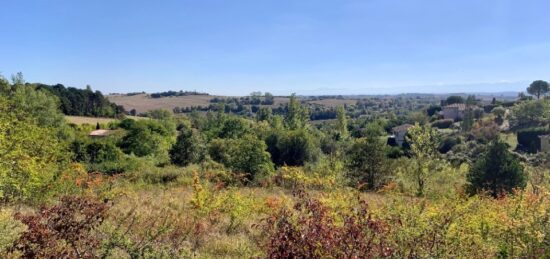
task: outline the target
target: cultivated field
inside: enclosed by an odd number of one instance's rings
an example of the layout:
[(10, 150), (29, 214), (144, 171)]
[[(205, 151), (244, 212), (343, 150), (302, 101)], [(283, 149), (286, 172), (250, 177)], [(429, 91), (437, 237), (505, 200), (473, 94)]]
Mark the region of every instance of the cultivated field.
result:
[[(143, 113), (151, 110), (160, 109), (166, 109), (171, 111), (176, 107), (184, 108), (189, 107), (195, 107), (199, 106), (206, 107), (212, 104), (210, 100), (217, 97), (220, 98), (231, 98), (231, 97), (208, 95), (198, 95), (180, 96), (156, 98), (152, 98), (147, 94), (140, 94), (131, 96), (123, 95), (112, 95), (106, 96), (110, 101), (123, 106), (128, 111), (134, 109), (139, 113)], [(315, 100), (307, 101), (307, 103), (317, 104), (329, 107), (334, 107), (341, 106), (345, 104), (349, 105), (357, 103), (357, 99), (339, 99), (331, 98), (329, 99)], [(277, 107), (281, 105), (285, 105), (290, 99), (286, 97), (275, 97), (273, 107)]]

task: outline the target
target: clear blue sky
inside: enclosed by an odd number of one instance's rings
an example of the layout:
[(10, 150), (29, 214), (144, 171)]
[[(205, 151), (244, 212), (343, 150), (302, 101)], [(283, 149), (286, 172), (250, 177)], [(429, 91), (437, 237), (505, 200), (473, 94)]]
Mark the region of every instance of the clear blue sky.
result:
[(45, 0), (41, 1), (3, 0), (0, 4), (0, 72), (6, 77), (21, 70), (30, 82), (61, 83), (82, 88), (87, 84), (106, 93), (113, 92), (188, 90), (206, 91), (214, 94), (243, 95), (258, 90), (281, 94), (296, 92), (300, 94), (368, 94), (413, 92), (512, 91), (523, 90), (531, 80), (550, 79), (550, 1), (544, 0), (325, 0), (224, 0), (166, 1), (108, 0)]

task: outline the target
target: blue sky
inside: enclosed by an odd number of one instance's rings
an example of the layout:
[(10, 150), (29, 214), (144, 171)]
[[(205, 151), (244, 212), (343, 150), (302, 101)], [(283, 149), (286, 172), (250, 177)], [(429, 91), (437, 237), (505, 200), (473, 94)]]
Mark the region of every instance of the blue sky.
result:
[(0, 4), (0, 71), (5, 77), (22, 70), (28, 82), (61, 83), (82, 88), (87, 84), (106, 93), (117, 92), (180, 90), (194, 90), (227, 95), (243, 95), (255, 91), (269, 91), (276, 94), (366, 94), (424, 92), (477, 92), (522, 90), (534, 79), (550, 80), (550, 1), (544, 0), (399, 0), (245, 0), (148, 1), (126, 0), (45, 0), (41, 1), (3, 0)]

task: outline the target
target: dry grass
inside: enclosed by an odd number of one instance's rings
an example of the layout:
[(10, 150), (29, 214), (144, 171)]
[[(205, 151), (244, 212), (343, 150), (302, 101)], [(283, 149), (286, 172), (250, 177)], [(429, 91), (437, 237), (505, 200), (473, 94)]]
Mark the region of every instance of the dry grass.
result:
[(155, 98), (151, 98), (146, 94), (140, 94), (138, 95), (129, 96), (123, 95), (112, 95), (106, 96), (110, 101), (122, 106), (128, 111), (135, 109), (139, 113), (143, 113), (151, 110), (160, 109), (165, 109), (172, 111), (176, 107), (182, 108), (196, 106), (206, 106), (210, 105), (210, 100), (217, 96), (196, 95), (186, 96), (171, 97)]
[[(69, 123), (78, 124), (76, 125), (87, 124), (94, 125), (98, 123), (102, 124), (106, 124), (113, 121), (115, 121), (118, 119), (112, 118), (91, 117), (79, 116), (65, 116), (65, 118)], [(136, 120), (145, 119), (147, 119), (143, 117), (131, 116), (127, 116), (125, 117), (130, 118)]]
[[(131, 96), (121, 95), (112, 95), (106, 96), (110, 101), (123, 106), (128, 111), (134, 109), (139, 113), (143, 113), (151, 110), (160, 109), (165, 109), (171, 111), (176, 107), (180, 107), (180, 108), (201, 106), (205, 107), (211, 105), (210, 100), (216, 97), (227, 98), (223, 96), (205, 95), (178, 96), (176, 97), (151, 98), (146, 94), (140, 94)], [(350, 105), (355, 104), (357, 100), (353, 99), (322, 99), (324, 100), (308, 101), (308, 103), (317, 104), (330, 107), (334, 107), (341, 106), (345, 104)], [(289, 101), (289, 97), (274, 97), (274, 104), (270, 107), (276, 107), (287, 104)]]

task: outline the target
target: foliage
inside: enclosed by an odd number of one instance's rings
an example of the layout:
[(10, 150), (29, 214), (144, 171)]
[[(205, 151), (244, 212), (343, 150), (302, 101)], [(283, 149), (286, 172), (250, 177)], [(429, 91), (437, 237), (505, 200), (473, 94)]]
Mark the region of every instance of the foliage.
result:
[(212, 159), (223, 164), (227, 167), (232, 169), (236, 173), (243, 173), (248, 181), (253, 180), (258, 175), (267, 174), (273, 171), (273, 165), (271, 161), (269, 153), (266, 151), (267, 147), (264, 141), (260, 140), (253, 136), (244, 136), (240, 139), (216, 139), (211, 142), (209, 148), (209, 152)]
[(443, 120), (439, 120), (432, 122), (431, 126), (437, 128), (441, 129), (445, 129), (449, 128), (453, 125), (454, 121), (455, 120), (449, 119), (441, 119)]
[(446, 105), (449, 105), (457, 103), (465, 103), (464, 98), (461, 96), (449, 96), (445, 101)]
[(413, 127), (409, 128), (408, 133), (406, 137), (407, 141), (410, 145), (410, 153), (415, 159), (416, 165), (413, 171), (413, 176), (416, 180), (417, 186), (417, 195), (423, 195), (426, 180), (429, 174), (435, 172), (438, 165), (438, 152), (437, 148), (439, 144), (440, 135), (428, 125), (421, 126), (417, 123)]
[(272, 161), (277, 165), (300, 166), (304, 165), (307, 162), (314, 162), (318, 157), (320, 151), (318, 146), (315, 142), (312, 135), (304, 129), (298, 129), (300, 130), (284, 131), (275, 132), (266, 138), (266, 143), (268, 147), (268, 151), (271, 155)]
[(157, 158), (159, 163), (165, 163), (169, 160), (168, 151), (175, 140), (175, 126), (173, 122), (167, 121), (144, 120), (140, 120), (128, 126), (127, 133), (122, 139), (119, 145), (124, 152), (128, 154), (133, 154), (139, 157), (149, 156), (151, 155)]
[(524, 101), (514, 106), (511, 110), (510, 123), (510, 127), (514, 129), (519, 129), (523, 128), (545, 126), (550, 124), (550, 99), (543, 99), (545, 100), (531, 101)]
[(381, 140), (379, 136), (373, 135), (364, 139), (360, 139), (356, 140), (348, 154), (348, 166), (350, 170), (350, 175), (354, 184), (360, 189), (373, 190), (383, 186), (388, 180), (389, 171), (387, 167), (386, 147), (385, 142)]
[(285, 123), (286, 127), (292, 130), (301, 129), (305, 127), (307, 121), (308, 115), (308, 111), (306, 107), (301, 106), (294, 93), (290, 98), (289, 102), (287, 106), (287, 112), (285, 118)]
[(347, 120), (345, 112), (344, 107), (340, 106), (337, 110), (337, 122), (338, 120), (337, 128), (342, 139), (346, 139), (349, 135), (348, 128), (347, 129), (348, 125)]
[(13, 245), (20, 237), (22, 233), (26, 231), (26, 226), (21, 222), (13, 217), (13, 210), (5, 208), (0, 210), (0, 256), (5, 257), (8, 251)]
[(526, 178), (523, 167), (519, 162), (508, 150), (507, 144), (497, 139), (490, 143), (485, 154), (477, 160), (468, 175), (468, 192), (473, 195), (480, 192), (485, 191), (494, 197), (507, 193), (511, 193), (516, 188), (524, 188), (526, 184)]
[(67, 115), (85, 116), (104, 117), (121, 117), (124, 115), (125, 111), (123, 107), (110, 102), (100, 91), (92, 91), (91, 87), (87, 86), (86, 89), (80, 89), (72, 87), (66, 87), (61, 84), (54, 85), (36, 84), (36, 88), (46, 90), (52, 93), (59, 98), (60, 103), (60, 107), (63, 113)]
[(360, 206), (351, 212), (340, 212), (338, 217), (342, 224), (338, 224), (336, 218), (330, 214), (330, 210), (317, 200), (301, 194), (292, 210), (283, 209), (265, 220), (261, 228), (266, 235), (264, 245), (268, 258), (349, 258), (362, 257), (371, 258), (392, 256), (393, 248), (387, 240), (387, 235), (390, 227), (386, 222), (374, 219), (370, 213), (365, 202), (361, 202)]
[(58, 138), (54, 129), (39, 125), (37, 119), (26, 111), (18, 109), (13, 105), (13, 101), (7, 99), (0, 94), (0, 198), (5, 201), (14, 200), (30, 200), (40, 198), (47, 187), (55, 178), (58, 173), (63, 169), (64, 165), (68, 158), (64, 142)]
[(550, 86), (548, 83), (548, 82), (541, 80), (535, 80), (537, 81), (533, 81), (527, 89), (526, 89), (528, 93), (537, 97), (537, 99), (540, 99), (541, 95), (543, 96), (550, 91)]
[(189, 128), (182, 128), (177, 138), (175, 143), (170, 150), (170, 157), (172, 163), (180, 166), (185, 166), (191, 163), (198, 163), (205, 159), (206, 152), (205, 147), (203, 141), (198, 133)]
[(67, 197), (61, 198), (60, 204), (50, 207), (41, 209), (38, 213), (28, 215), (16, 214), (16, 218), (25, 224), (29, 228), (22, 235), (13, 248), (25, 258), (48, 257), (92, 258), (97, 257), (96, 250), (100, 243), (98, 237), (92, 233), (102, 222), (105, 218), (105, 214), (108, 208), (107, 204), (95, 201), (91, 198), (83, 197)]

